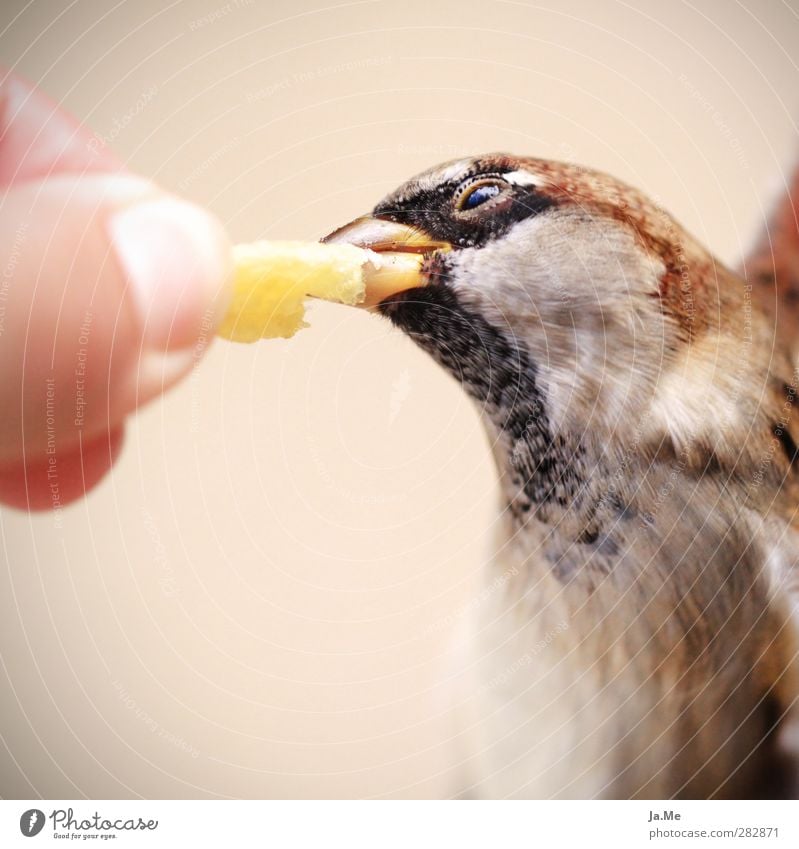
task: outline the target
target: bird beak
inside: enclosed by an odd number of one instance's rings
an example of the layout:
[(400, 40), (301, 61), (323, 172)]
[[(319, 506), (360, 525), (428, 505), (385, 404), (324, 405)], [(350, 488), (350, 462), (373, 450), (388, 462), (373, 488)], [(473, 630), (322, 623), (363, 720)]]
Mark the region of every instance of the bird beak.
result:
[(366, 297), (361, 306), (370, 307), (379, 303), (391, 295), (427, 285), (429, 280), (423, 269), (424, 258), (435, 251), (450, 250), (451, 244), (445, 241), (434, 240), (422, 230), (388, 220), (364, 215), (330, 234), (320, 241), (330, 244), (349, 244), (375, 252), (377, 256), (364, 266)]

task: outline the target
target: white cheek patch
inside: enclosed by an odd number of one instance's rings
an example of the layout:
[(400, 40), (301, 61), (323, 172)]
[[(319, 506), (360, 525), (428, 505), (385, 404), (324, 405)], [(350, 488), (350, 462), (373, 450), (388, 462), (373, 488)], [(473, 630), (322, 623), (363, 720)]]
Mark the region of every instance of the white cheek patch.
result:
[(641, 249), (631, 230), (606, 218), (590, 218), (577, 211), (556, 208), (518, 223), (488, 249), (461, 250), (453, 260), (453, 287), (464, 303), (499, 328), (508, 328), (524, 343), (541, 370), (548, 394), (550, 419), (555, 427), (570, 417), (583, 416), (586, 421), (599, 410), (606, 411), (614, 428), (649, 385), (652, 370), (659, 368), (663, 355), (661, 347), (665, 332), (662, 314), (649, 295), (656, 290), (664, 266)]

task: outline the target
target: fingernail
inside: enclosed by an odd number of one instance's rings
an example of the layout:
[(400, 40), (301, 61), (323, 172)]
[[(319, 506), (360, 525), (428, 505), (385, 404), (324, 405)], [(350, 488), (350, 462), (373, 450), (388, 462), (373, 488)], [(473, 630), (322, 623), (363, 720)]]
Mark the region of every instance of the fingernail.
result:
[(194, 345), (201, 336), (214, 328), (227, 302), (227, 284), (231, 266), (230, 245), (220, 224), (202, 209), (187, 202), (167, 196), (159, 196), (120, 209), (111, 216), (108, 226), (115, 252), (126, 277), (141, 320), (144, 348), (161, 351), (181, 349)]

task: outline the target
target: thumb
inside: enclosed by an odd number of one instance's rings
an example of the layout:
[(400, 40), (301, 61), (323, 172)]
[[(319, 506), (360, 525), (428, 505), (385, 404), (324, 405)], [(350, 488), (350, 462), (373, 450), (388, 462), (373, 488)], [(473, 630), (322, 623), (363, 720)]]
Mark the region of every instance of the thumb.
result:
[(0, 357), (5, 369), (0, 388), (0, 499), (21, 506), (47, 506), (52, 499), (52, 479), (47, 482), (42, 501), (36, 481), (60, 459), (59, 501), (64, 502), (78, 496), (98, 478), (109, 468), (118, 447), (124, 416), (190, 371), (194, 358), (210, 340), (227, 301), (226, 285), (230, 269), (230, 248), (220, 224), (201, 209), (158, 190), (144, 179), (116, 174), (61, 175), (11, 186), (0, 202)]

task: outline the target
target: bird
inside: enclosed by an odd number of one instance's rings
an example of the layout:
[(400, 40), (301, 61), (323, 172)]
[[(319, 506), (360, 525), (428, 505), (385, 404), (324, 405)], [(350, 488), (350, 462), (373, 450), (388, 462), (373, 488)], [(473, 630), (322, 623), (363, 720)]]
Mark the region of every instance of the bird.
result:
[(324, 239), (388, 253), (409, 252), (423, 255), (418, 277), (372, 306), (452, 375), (475, 404), (491, 445), (500, 492), (494, 546), (482, 571), (479, 602), (468, 606), (457, 645), (458, 783), (452, 795), (493, 798), (750, 798), (796, 795), (799, 675), (799, 419), (797, 391), (799, 380), (789, 318), (799, 257), (799, 235), (791, 195), (799, 194), (797, 179), (746, 264), (737, 270), (724, 265), (664, 209), (636, 188), (585, 166), (497, 153), (457, 159), (432, 168), (407, 181), (364, 215)]

